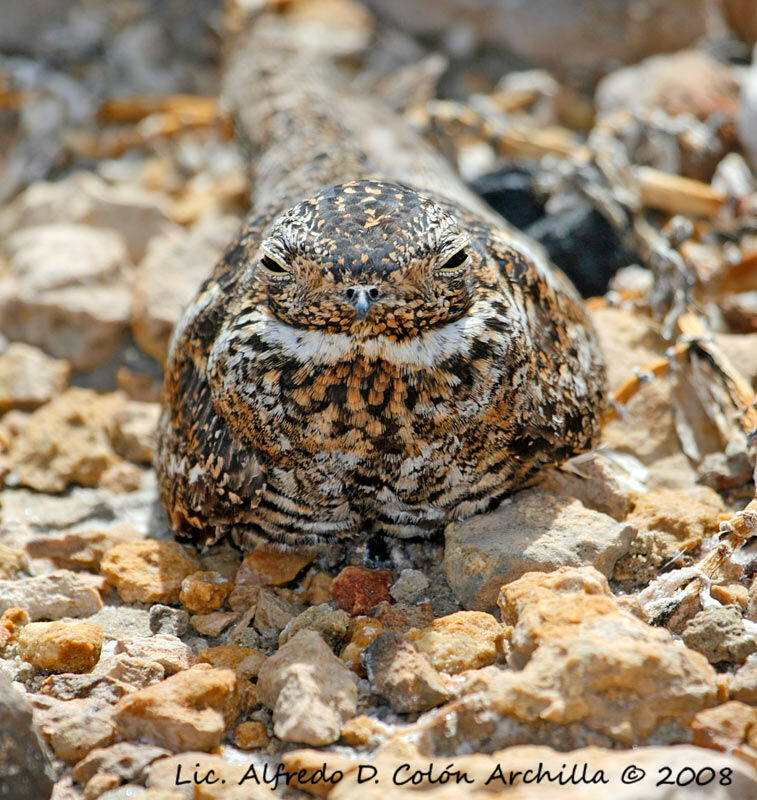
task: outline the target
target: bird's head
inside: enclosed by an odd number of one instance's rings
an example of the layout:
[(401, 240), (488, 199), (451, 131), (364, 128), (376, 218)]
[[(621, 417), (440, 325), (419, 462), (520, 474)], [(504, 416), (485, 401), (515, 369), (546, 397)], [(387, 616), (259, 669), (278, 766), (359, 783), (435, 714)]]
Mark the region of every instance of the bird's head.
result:
[(392, 340), (406, 339), (457, 320), (467, 312), (473, 301), (472, 269), (482, 258), (467, 235), (460, 230), (453, 216), (434, 201), (409, 188), (397, 184), (375, 181), (357, 181), (328, 188), (290, 209), (272, 223), (260, 245), (253, 264), (255, 279), (266, 284), (269, 312), (280, 321), (299, 329), (316, 330), (326, 333), (347, 333), (359, 339), (382, 335)]

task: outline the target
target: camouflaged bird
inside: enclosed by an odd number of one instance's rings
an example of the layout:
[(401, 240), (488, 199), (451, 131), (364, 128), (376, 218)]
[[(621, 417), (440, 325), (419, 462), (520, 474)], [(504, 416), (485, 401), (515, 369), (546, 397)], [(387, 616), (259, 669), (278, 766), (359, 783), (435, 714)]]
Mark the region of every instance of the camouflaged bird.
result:
[(604, 370), (595, 337), (575, 290), (534, 245), (512, 229), (461, 184), (448, 165), (378, 100), (351, 92), (324, 58), (283, 41), (279, 20), (258, 24), (238, 48), (225, 89), (255, 155), (253, 211), (240, 234), (195, 297), (175, 330), (168, 360), (157, 460), (162, 500), (179, 534), (205, 544), (227, 534), (244, 549), (266, 540), (285, 547), (320, 544), (361, 534), (403, 537), (431, 536), (449, 522), (485, 511), (533, 477), (541, 467), (558, 463), (595, 444), (605, 393)]

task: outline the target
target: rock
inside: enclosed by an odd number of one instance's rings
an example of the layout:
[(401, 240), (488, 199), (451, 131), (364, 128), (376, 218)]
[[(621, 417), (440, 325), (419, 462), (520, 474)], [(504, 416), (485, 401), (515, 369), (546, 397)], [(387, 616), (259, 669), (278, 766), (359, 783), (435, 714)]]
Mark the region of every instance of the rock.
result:
[(9, 642), (17, 641), (19, 630), (29, 623), (29, 614), (23, 609), (15, 607), (7, 609), (0, 616), (0, 653)]
[(349, 625), (344, 644), (340, 653), (340, 657), (347, 667), (358, 675), (363, 676), (367, 674), (365, 668), (362, 664), (361, 657), (364, 650), (384, 629), (383, 625), (376, 619), (364, 616), (351, 619)]
[(266, 658), (259, 650), (251, 649), (251, 652), (241, 661), (237, 664), (236, 669), (238, 674), (248, 680), (258, 677), (260, 669)]
[(28, 572), (29, 568), (28, 560), (23, 551), (0, 543), (0, 581), (4, 581), (15, 578), (20, 577), (24, 572)]
[(366, 613), (380, 602), (385, 601), (390, 602), (389, 586), (392, 582), (392, 576), (389, 570), (382, 569), (376, 570), (355, 566), (347, 566), (336, 576), (331, 585), (331, 592), (339, 607), (351, 615), (355, 616)]
[(181, 584), (179, 600), (191, 614), (206, 614), (221, 608), (233, 589), (235, 584), (217, 572), (209, 571), (196, 571), (184, 578)]
[(43, 405), (61, 393), (67, 388), (71, 372), (70, 364), (64, 360), (52, 358), (37, 348), (20, 342), (13, 342), (0, 355), (0, 416), (10, 409), (33, 410)]
[(105, 793), (112, 789), (118, 788), (122, 782), (120, 776), (110, 773), (97, 773), (87, 782), (83, 789), (84, 800), (95, 800)]
[(77, 763), (95, 748), (107, 746), (113, 742), (116, 736), (115, 726), (107, 716), (102, 714), (76, 716), (65, 720), (52, 731), (50, 737), (50, 743), (57, 757), (71, 764)]
[(150, 241), (171, 224), (167, 199), (162, 195), (133, 186), (123, 184), (116, 186), (107, 183), (89, 171), (81, 171), (63, 180), (52, 182), (36, 181), (13, 201), (0, 218), (0, 229), (3, 233), (28, 227), (67, 222), (118, 231), (126, 245), (131, 261), (136, 264), (143, 256)]
[(410, 605), (422, 597), (429, 585), (428, 579), (422, 571), (414, 569), (405, 569), (401, 571), (400, 575), (390, 588), (390, 593), (392, 597), (396, 602)]
[(94, 622), (103, 628), (105, 640), (124, 641), (136, 637), (150, 637), (149, 620), (149, 613), (147, 609), (135, 606), (119, 605), (107, 605), (90, 617), (89, 621)]
[(428, 710), (449, 700), (455, 693), (455, 686), (434, 668), (425, 653), (404, 635), (395, 631), (379, 633), (363, 652), (361, 659), (375, 692), (381, 696), (397, 711), (403, 713)]
[(104, 773), (116, 775), (124, 781), (129, 781), (139, 779), (147, 768), (158, 759), (165, 758), (171, 754), (169, 750), (149, 744), (143, 744), (127, 742), (119, 742), (110, 746), (96, 749), (91, 752), (74, 767), (73, 774), (75, 780), (79, 783), (86, 783), (99, 773)]
[(140, 464), (152, 464), (155, 446), (155, 438), (161, 406), (157, 403), (140, 402), (132, 400), (126, 403), (114, 416), (110, 430), (111, 440), (115, 451), (123, 458), (129, 461)]
[(753, 45), (757, 42), (757, 0), (723, 0), (721, 5), (724, 10), (729, 25), (746, 44)]
[(248, 657), (257, 652), (251, 648), (235, 644), (228, 644), (214, 647), (201, 649), (198, 653), (200, 661), (208, 663), (215, 667), (222, 667), (234, 669)]
[(346, 723), (342, 730), (342, 738), (349, 747), (374, 749), (377, 744), (390, 738), (393, 729), (380, 721), (365, 715), (358, 715)]
[(757, 332), (757, 290), (746, 291), (746, 292), (726, 294), (719, 303), (721, 309), (726, 320), (733, 331), (745, 334)]
[(121, 523), (109, 529), (95, 529), (79, 531), (69, 531), (33, 537), (26, 543), (26, 551), (31, 558), (51, 558), (57, 566), (66, 569), (99, 571), (100, 563), (105, 552), (112, 547), (120, 543), (140, 540), (145, 537), (130, 523)]
[(166, 605), (156, 603), (150, 608), (149, 617), (149, 626), (152, 633), (168, 634), (177, 637), (184, 635), (189, 630), (189, 614), (185, 611), (180, 609), (176, 609)]
[(729, 691), (729, 695), (731, 699), (740, 701), (752, 705), (757, 705), (757, 654), (753, 654), (748, 657), (741, 667), (737, 669), (730, 684)]
[(552, 495), (567, 496), (580, 500), (584, 506), (607, 515), (619, 521), (623, 521), (632, 506), (627, 492), (622, 488), (616, 472), (612, 468), (608, 459), (599, 455), (586, 462), (582, 462), (579, 468), (581, 475), (562, 469), (547, 469), (537, 484), (539, 489)]
[(751, 727), (757, 724), (757, 709), (743, 703), (735, 701), (731, 701), (721, 705), (701, 711), (694, 716), (691, 725), (694, 735), (694, 745), (722, 751), (729, 752), (746, 741)]
[(682, 632), (682, 639), (687, 646), (703, 654), (713, 665), (725, 662), (742, 664), (748, 656), (757, 651), (757, 638), (752, 634), (748, 634), (745, 628), (740, 609), (735, 606), (719, 606), (702, 610), (687, 623)]
[(264, 589), (259, 592), (254, 619), (255, 628), (261, 633), (272, 631), (278, 632), (284, 629), (290, 621), (297, 613), (297, 608), (292, 604), (269, 589)]
[(101, 570), (125, 602), (161, 603), (178, 604), (183, 579), (198, 570), (199, 564), (194, 552), (177, 543), (151, 540), (120, 544), (109, 550), (102, 559)]
[(303, 580), (301, 586), (305, 593), (303, 600), (310, 605), (318, 605), (323, 603), (327, 603), (332, 599), (330, 587), (334, 577), (327, 573), (309, 571)]
[(704, 538), (718, 532), (718, 515), (723, 511), (723, 504), (719, 494), (707, 487), (697, 487), (687, 490), (659, 489), (634, 496), (632, 512), (626, 517), (626, 523), (633, 526), (638, 532), (631, 543), (628, 553), (619, 559), (614, 572), (615, 579), (621, 581), (629, 580), (641, 584), (648, 583), (663, 565), (678, 554), (692, 550), (699, 545)]
[(112, 357), (121, 344), (128, 328), (131, 306), (129, 285), (131, 265), (123, 239), (116, 232), (69, 224), (48, 224), (18, 230), (5, 240), (10, 270), (0, 280), (0, 330), (10, 339), (38, 346), (54, 357), (68, 360), (76, 370), (87, 370), (99, 367)]
[(588, 509), (579, 500), (556, 496), (537, 490), (527, 490), (516, 495), (494, 512), (476, 516), (462, 522), (449, 525), (445, 532), (444, 570), (449, 583), (463, 607), (490, 611), (495, 609), (500, 587), (533, 570), (549, 571), (558, 567), (590, 564), (607, 576), (611, 575), (616, 562), (626, 550), (635, 532), (631, 526), (617, 522), (607, 515)]
[(373, 610), (372, 616), (375, 621), (381, 624), (384, 629), (404, 632), (413, 627), (423, 628), (431, 624), (435, 617), (432, 607), (429, 603), (421, 603), (414, 606), (410, 606), (399, 603), (391, 604), (383, 600)]
[(55, 774), (46, 750), (37, 733), (33, 721), (32, 710), (27, 700), (13, 686), (9, 679), (0, 670), (0, 797), (9, 800), (27, 800), (32, 797), (41, 800), (47, 800), (52, 794)]
[(320, 746), (334, 742), (339, 738), (343, 722), (355, 715), (357, 700), (356, 678), (331, 651), (319, 634), (310, 630), (302, 630), (265, 661), (260, 670), (257, 684), (260, 701), (273, 711), (274, 734), (284, 741)]
[(146, 661), (155, 661), (163, 667), (167, 675), (172, 675), (178, 672), (186, 670), (197, 664), (198, 660), (190, 647), (175, 636), (161, 633), (149, 636), (136, 636), (126, 639), (118, 640), (115, 649), (115, 654), (122, 653)]
[(21, 607), (27, 612), (31, 620), (55, 620), (64, 617), (76, 617), (92, 615), (102, 607), (102, 602), (97, 591), (91, 588), (74, 573), (67, 570), (60, 570), (49, 574), (16, 580), (0, 580), (0, 611), (13, 607)]
[(121, 699), (116, 707), (114, 718), (120, 734), (124, 739), (142, 741), (177, 752), (193, 749), (206, 751), (218, 746), (225, 728), (232, 723), (237, 714), (236, 675), (232, 670), (213, 669), (204, 665), (198, 665), (170, 677), (160, 683), (135, 692)]
[[(179, 785), (178, 789), (188, 791), (181, 798), (196, 798), (196, 800), (266, 800), (276, 795), (271, 791), (271, 786), (264, 783), (261, 777), (259, 783), (249, 777), (242, 786), (238, 785), (245, 775), (252, 762), (242, 763), (233, 756), (226, 761), (221, 755), (190, 751), (159, 760), (150, 768), (147, 784), (151, 792), (177, 790), (177, 776), (183, 781), (192, 779), (196, 769), (198, 776), (211, 775), (211, 781), (215, 778), (219, 783), (207, 783), (192, 785)], [(262, 763), (256, 761), (257, 776), (262, 776)], [(152, 796), (143, 798), (140, 794), (137, 800), (151, 800)], [(243, 752), (237, 755), (244, 757)]]
[(125, 401), (120, 393), (100, 395), (88, 389), (71, 388), (32, 414), (21, 434), (13, 440), (9, 455), (12, 470), (18, 483), (40, 492), (61, 492), (71, 484), (89, 487), (97, 487), (109, 469), (121, 462), (112, 448), (107, 432), (107, 423)]
[(194, 629), (202, 635), (206, 636), (217, 637), (230, 625), (239, 618), (239, 612), (212, 612), (208, 614), (194, 615), (191, 618), (191, 623)]
[(714, 670), (701, 654), (691, 651), (666, 630), (649, 626), (621, 609), (603, 576), (591, 567), (561, 568), (550, 573), (529, 573), (503, 588), (499, 601), (504, 623), (513, 625), (506, 670), (491, 666), (466, 673), (464, 685), (458, 687), (459, 698), (428, 714), (402, 735), (419, 743), (425, 753), (450, 754), (493, 749), (519, 743), (549, 743), (564, 751), (592, 744), (610, 747), (685, 742), (691, 737), (689, 723), (697, 712), (716, 703), (719, 685)]
[(88, 622), (74, 622), (55, 621), (51, 622), (31, 622), (25, 626), (19, 635), (19, 656), (39, 669), (57, 672), (87, 672), (96, 665), (100, 657), (103, 637), (102, 630), (98, 625)]
[(415, 644), (428, 657), (434, 669), (450, 674), (456, 674), (469, 669), (476, 669), (500, 662), (504, 662), (507, 649), (505, 628), (490, 614), (474, 611), (461, 611), (435, 620), (425, 629), (411, 628), (406, 635), (407, 639)]
[(332, 650), (337, 647), (346, 634), (350, 618), (346, 612), (339, 610), (333, 610), (327, 603), (315, 606), (311, 606), (289, 622), (279, 636), (279, 646), (283, 645), (292, 638), (300, 631), (306, 629), (313, 630), (319, 633)]
[(269, 741), (269, 737), (266, 726), (259, 722), (244, 722), (237, 726), (234, 735), (234, 744), (239, 748), (243, 750), (249, 750), (265, 748)]
[(252, 552), (245, 555), (236, 577), (237, 586), (279, 586), (290, 582), (307, 566), (314, 560), (316, 553), (307, 549), (303, 552), (282, 552), (272, 548), (260, 547)]
[(491, 45), (499, 50), (505, 49), (535, 65), (548, 67), (559, 73), (590, 80), (618, 63), (634, 63), (651, 54), (679, 50), (695, 42), (706, 32), (706, 4), (697, 0), (693, 3), (682, 0), (663, 4), (663, 0), (645, 0), (641, 3), (623, 0), (609, 4), (600, 0), (571, 0), (556, 5), (550, 0), (534, 0), (517, 3), (487, 0), (473, 4), (459, 0), (441, 2), (426, 0), (410, 4), (397, 0), (370, 0), (369, 6), (390, 17), (401, 30), (426, 37), (444, 34), (462, 26), (477, 40)]
[(39, 690), (42, 695), (68, 702), (84, 699), (96, 700), (111, 704), (115, 704), (122, 697), (130, 692), (131, 688), (125, 684), (109, 676), (96, 673), (79, 674), (73, 673), (52, 674), (42, 682)]
[(174, 227), (152, 241), (144, 258), (137, 269), (134, 291), (134, 306), (132, 325), (135, 339), (143, 350), (161, 363), (165, 362), (172, 330), (200, 284), (210, 273), (239, 228), (239, 220), (230, 216), (211, 216), (200, 219), (189, 232)]
[(730, 65), (718, 61), (702, 50), (689, 50), (667, 55), (653, 56), (639, 63), (615, 71), (601, 80), (595, 92), (595, 104), (599, 115), (619, 110), (640, 114), (663, 111), (671, 116), (690, 114), (705, 122), (711, 115), (718, 114), (733, 118), (738, 105), (739, 87), (738, 79)]

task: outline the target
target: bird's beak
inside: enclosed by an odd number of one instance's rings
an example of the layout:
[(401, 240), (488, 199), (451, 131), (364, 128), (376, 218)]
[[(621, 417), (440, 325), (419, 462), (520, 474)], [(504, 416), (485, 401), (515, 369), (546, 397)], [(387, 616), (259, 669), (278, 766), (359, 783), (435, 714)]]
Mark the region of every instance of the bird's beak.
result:
[(355, 285), (349, 287), (346, 292), (346, 298), (351, 305), (356, 309), (358, 315), (361, 319), (365, 317), (368, 311), (378, 298), (378, 291), (375, 286), (361, 285)]

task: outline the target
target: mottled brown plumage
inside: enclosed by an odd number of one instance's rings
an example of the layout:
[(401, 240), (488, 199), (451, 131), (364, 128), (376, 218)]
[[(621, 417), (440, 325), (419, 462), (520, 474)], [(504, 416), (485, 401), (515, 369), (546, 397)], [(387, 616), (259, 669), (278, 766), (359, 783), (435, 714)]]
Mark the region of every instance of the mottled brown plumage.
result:
[(259, 25), (252, 37), (230, 73), (227, 90), (256, 151), (254, 212), (176, 328), (169, 358), (157, 460), (162, 499), (177, 530), (202, 543), (228, 533), (245, 548), (261, 540), (294, 547), (375, 532), (395, 537), (429, 536), (450, 521), (487, 510), (546, 465), (558, 463), (595, 443), (605, 390), (604, 371), (594, 335), (573, 287), (545, 262), (539, 251), (467, 192), (444, 163), (394, 117), (371, 100), (353, 96), (322, 63), (298, 51), (283, 55), (281, 37), (270, 47)]

